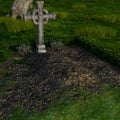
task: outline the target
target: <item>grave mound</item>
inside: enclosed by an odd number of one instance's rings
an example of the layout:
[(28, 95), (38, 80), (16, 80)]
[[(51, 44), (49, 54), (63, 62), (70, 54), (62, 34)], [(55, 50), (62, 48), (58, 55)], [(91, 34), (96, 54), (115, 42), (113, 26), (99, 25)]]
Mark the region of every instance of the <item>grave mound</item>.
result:
[(7, 83), (7, 89), (4, 85), (3, 87), (5, 87), (5, 91), (1, 96), (0, 101), (1, 109), (0, 107), (0, 112), (1, 116), (5, 116), (8, 113), (14, 108), (18, 107), (22, 107), (29, 112), (31, 112), (40, 111), (45, 109), (51, 104), (52, 104), (61, 98), (62, 95), (66, 95), (70, 99), (76, 99), (81, 96), (79, 92), (74, 92), (72, 91), (83, 89), (87, 90), (91, 93), (92, 92), (100, 92), (104, 91), (100, 88), (101, 83), (107, 83), (109, 82), (110, 84), (120, 86), (120, 70), (116, 68), (101, 60), (95, 56), (88, 52), (80, 48), (76, 47), (68, 47), (64, 46), (59, 50), (49, 48), (48, 49), (46, 54), (41, 54), (35, 53), (37, 52), (27, 54), (23, 57), (18, 56), (14, 57), (11, 58), (2, 64), (0, 66), (0, 71), (3, 70), (8, 70), (10, 74), (4, 73), (5, 74), (0, 73), (1, 82), (5, 83), (6, 81)]

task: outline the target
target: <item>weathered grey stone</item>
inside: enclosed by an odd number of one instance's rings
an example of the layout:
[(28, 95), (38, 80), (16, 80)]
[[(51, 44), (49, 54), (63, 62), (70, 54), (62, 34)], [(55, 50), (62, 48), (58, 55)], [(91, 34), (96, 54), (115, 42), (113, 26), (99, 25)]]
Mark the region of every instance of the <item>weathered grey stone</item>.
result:
[(34, 10), (32, 15), (24, 15), (24, 19), (27, 20), (28, 19), (32, 19), (35, 25), (38, 25), (38, 36), (39, 40), (38, 49), (38, 53), (46, 53), (46, 50), (44, 42), (44, 31), (43, 33), (44, 23), (45, 25), (48, 21), (48, 19), (55, 19), (56, 18), (56, 14), (53, 13), (49, 14), (47, 10), (43, 9), (44, 1), (37, 1), (37, 5), (38, 9)]
[(21, 55), (22, 55), (32, 52), (31, 49), (31, 47), (26, 45), (22, 45), (16, 48)]
[(22, 15), (27, 14), (28, 11), (32, 4), (33, 0), (15, 0), (12, 7), (10, 11), (10, 16), (15, 17), (20, 16), (24, 16)]

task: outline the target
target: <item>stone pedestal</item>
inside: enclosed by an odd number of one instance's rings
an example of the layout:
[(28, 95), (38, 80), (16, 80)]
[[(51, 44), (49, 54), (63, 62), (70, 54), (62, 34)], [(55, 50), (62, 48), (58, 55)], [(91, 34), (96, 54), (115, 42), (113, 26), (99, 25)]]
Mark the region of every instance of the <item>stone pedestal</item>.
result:
[(46, 46), (44, 45), (40, 45), (40, 43), (37, 47), (37, 52), (40, 53), (46, 53)]

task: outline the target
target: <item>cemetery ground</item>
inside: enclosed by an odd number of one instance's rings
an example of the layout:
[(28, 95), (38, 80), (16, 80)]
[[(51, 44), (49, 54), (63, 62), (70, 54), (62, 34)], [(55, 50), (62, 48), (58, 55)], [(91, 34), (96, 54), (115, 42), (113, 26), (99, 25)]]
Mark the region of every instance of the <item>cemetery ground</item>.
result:
[(20, 56), (15, 56), (10, 58), (2, 64), (0, 66), (0, 73), (1, 85), (0, 83), (1, 91), (1, 96), (0, 100), (1, 110), (0, 114), (3, 119), (14, 120), (59, 120), (63, 119), (64, 120), (80, 120), (89, 119), (106, 120), (113, 119), (119, 120), (120, 116), (119, 117), (120, 107), (120, 98), (119, 100), (120, 90), (119, 88), (120, 84), (120, 70), (117, 68), (103, 61), (92, 54), (76, 46), (72, 47), (58, 47), (54, 46), (48, 49), (46, 54), (39, 54), (35, 52), (26, 55), (22, 57)]
[[(37, 28), (33, 25), (31, 21), (16, 20), (11, 18), (5, 17), (9, 10), (14, 0), (0, 0), (0, 71), (0, 119), (7, 120), (77, 120), (93, 120), (91, 119), (100, 120), (119, 120), (120, 116), (120, 98), (119, 100), (120, 92), (120, 52), (120, 12), (120, 0), (108, 0), (104, 1), (98, 0), (70, 0), (59, 1), (53, 0), (45, 0), (45, 8), (50, 12), (54, 11), (57, 15), (56, 21), (51, 21), (45, 25), (44, 34), (45, 32), (45, 43), (47, 46), (47, 54), (38, 54), (35, 52), (37, 41)], [(28, 51), (27, 54), (17, 52), (16, 48), (22, 44), (31, 47), (32, 52)], [(54, 46), (50, 47), (50, 42), (63, 42), (67, 46), (58, 48)]]

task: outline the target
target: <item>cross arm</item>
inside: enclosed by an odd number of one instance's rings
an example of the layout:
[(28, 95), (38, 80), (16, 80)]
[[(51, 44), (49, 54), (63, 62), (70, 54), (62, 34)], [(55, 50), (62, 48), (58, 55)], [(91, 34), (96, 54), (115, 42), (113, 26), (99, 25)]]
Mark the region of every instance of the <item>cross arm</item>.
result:
[(56, 19), (56, 14), (54, 13), (50, 13), (52, 14), (47, 14), (43, 16), (43, 18), (52, 19)]

